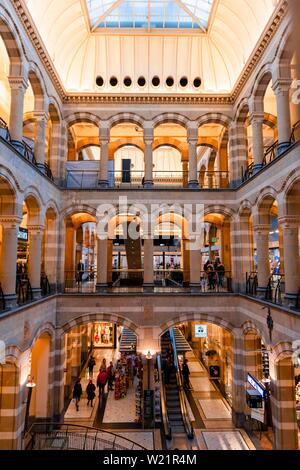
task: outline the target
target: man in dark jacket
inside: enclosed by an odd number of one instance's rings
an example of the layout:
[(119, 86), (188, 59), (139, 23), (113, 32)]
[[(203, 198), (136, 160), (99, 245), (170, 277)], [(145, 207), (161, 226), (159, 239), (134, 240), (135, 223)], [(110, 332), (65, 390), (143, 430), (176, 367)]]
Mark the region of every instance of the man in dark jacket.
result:
[(96, 388), (92, 380), (90, 380), (88, 385), (86, 389), (87, 397), (88, 401), (87, 404), (88, 407), (90, 402), (91, 403), (91, 407), (93, 407), (93, 400), (94, 400), (96, 395), (95, 392)]
[(79, 410), (79, 404), (82, 394), (82, 393), (81, 378), (77, 379), (75, 385), (74, 384), (73, 395), (73, 399), (75, 399), (76, 409), (78, 412)]
[(182, 369), (183, 383), (185, 390), (190, 390), (189, 377), (190, 373), (188, 365), (188, 360), (186, 359), (185, 358), (183, 364)]
[(93, 377), (93, 371), (94, 367), (96, 364), (96, 362), (93, 356), (91, 356), (88, 363), (89, 376), (92, 377)]

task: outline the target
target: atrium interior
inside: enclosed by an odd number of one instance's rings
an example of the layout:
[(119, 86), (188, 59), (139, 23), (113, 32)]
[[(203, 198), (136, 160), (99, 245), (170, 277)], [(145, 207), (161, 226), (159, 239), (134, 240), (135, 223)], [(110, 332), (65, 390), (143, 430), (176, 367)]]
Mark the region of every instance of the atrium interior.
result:
[(0, 450), (300, 450), (300, 432), (300, 40), (298, 36), (299, 0), (0, 0)]

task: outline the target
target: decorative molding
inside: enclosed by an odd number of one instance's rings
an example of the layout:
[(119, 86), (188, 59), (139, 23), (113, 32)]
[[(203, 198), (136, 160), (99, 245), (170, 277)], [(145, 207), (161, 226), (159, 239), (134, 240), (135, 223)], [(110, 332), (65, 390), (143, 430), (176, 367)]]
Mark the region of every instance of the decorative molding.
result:
[(31, 41), (37, 52), (49, 75), (55, 88), (64, 104), (163, 104), (216, 105), (233, 105), (237, 100), (239, 95), (265, 51), (278, 29), (286, 13), (288, 6), (288, 1), (284, 0), (282, 4), (274, 14), (272, 21), (255, 51), (253, 52), (239, 78), (231, 94), (217, 95), (204, 94), (200, 96), (196, 95), (129, 95), (85, 94), (75, 95), (67, 92), (57, 72), (33, 21), (27, 9), (25, 10), (20, 0), (12, 0), (12, 3)]

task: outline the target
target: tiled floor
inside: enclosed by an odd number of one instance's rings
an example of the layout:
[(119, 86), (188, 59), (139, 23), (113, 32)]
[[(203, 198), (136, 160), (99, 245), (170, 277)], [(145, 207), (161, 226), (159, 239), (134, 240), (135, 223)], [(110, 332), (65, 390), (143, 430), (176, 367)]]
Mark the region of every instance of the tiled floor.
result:
[(222, 399), (207, 399), (201, 398), (203, 399), (198, 399), (198, 403), (199, 402), (204, 414), (206, 419), (227, 419), (231, 420), (231, 411), (227, 405), (226, 407), (226, 405)]
[(149, 450), (154, 450), (154, 439), (153, 432), (149, 432), (145, 431), (145, 432), (141, 431), (135, 432), (136, 431), (128, 432), (117, 432), (117, 434), (138, 444), (148, 449)]
[(240, 431), (226, 431), (219, 432), (221, 431), (203, 431), (202, 433), (206, 446), (208, 450), (250, 450), (251, 448), (247, 443), (244, 437)]
[(112, 423), (135, 423), (135, 390), (133, 386), (128, 389), (126, 397), (119, 400), (114, 399), (114, 392), (110, 392), (108, 396), (103, 421), (103, 423), (107, 424)]
[(207, 377), (191, 377), (190, 380), (192, 387), (194, 391), (208, 392), (215, 391), (215, 388)]

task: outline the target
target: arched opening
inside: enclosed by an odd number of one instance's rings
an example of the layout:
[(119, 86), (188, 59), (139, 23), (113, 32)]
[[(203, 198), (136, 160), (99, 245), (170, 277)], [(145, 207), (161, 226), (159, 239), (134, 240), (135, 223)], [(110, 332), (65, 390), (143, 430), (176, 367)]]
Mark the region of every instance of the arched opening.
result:
[(30, 377), (36, 385), (32, 390), (32, 394), (29, 413), (30, 421), (49, 418), (50, 412), (50, 398), (49, 394), (50, 386), (50, 363), (51, 341), (51, 337), (45, 333), (38, 338), (35, 342), (32, 349), (30, 363), (31, 363), (30, 372)]
[(48, 110), (48, 119), (46, 133), (46, 155), (45, 162), (46, 166), (50, 169), (53, 176), (57, 178), (59, 176), (60, 168), (60, 156), (61, 132), (61, 126), (59, 114), (57, 109), (55, 105), (51, 103)]
[(212, 122), (211, 123), (207, 123), (200, 126), (198, 132), (198, 142), (199, 146), (198, 149), (197, 162), (198, 174), (201, 167), (205, 165), (206, 171), (204, 179), (204, 188), (212, 189), (217, 188), (224, 188), (228, 186), (229, 182), (228, 150), (228, 130), (225, 125)]
[(0, 118), (5, 122), (1, 122), (1, 126), (0, 130), (2, 135), (1, 127), (5, 125), (8, 126), (10, 119), (11, 95), (11, 90), (8, 78), (10, 74), (10, 59), (4, 42), (2, 36), (0, 36), (0, 93), (1, 97), (0, 108)]
[(57, 263), (58, 235), (58, 226), (57, 213), (53, 208), (49, 208), (46, 213), (45, 220), (45, 228), (43, 232), (42, 245), (41, 275), (41, 283), (42, 295), (47, 295), (51, 293), (56, 292), (57, 286), (57, 272), (58, 268)]

